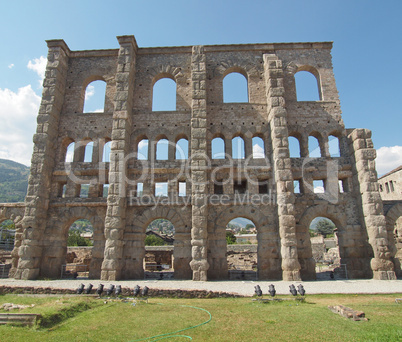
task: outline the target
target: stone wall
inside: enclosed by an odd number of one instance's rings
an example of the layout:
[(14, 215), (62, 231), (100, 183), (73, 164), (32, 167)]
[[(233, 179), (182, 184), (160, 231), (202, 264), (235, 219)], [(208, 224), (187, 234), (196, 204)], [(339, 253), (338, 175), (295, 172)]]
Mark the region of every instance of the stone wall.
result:
[(402, 165), (397, 168), (382, 176), (378, 180), (380, 193), (381, 197), (384, 201), (393, 200), (397, 200), (402, 201)]
[[(288, 43), (139, 48), (133, 36), (118, 37), (118, 50), (71, 51), (63, 40), (48, 41), (49, 53), (34, 149), (27, 197), (24, 206), (25, 213), (14, 253), (12, 274), (17, 278), (55, 277), (66, 258), (67, 229), (77, 219), (89, 219), (94, 227), (94, 245), (90, 268), (92, 277), (106, 280), (127, 279), (144, 279), (145, 231), (152, 219), (169, 219), (175, 227), (174, 278), (198, 280), (228, 279), (225, 230), (229, 221), (239, 216), (252, 220), (257, 230), (257, 262), (259, 279), (307, 280), (315, 278), (315, 265), (308, 229), (311, 222), (317, 215), (329, 218), (337, 225), (340, 255), (352, 278), (394, 279), (395, 275), (395, 241), (390, 238), (378, 189), (371, 132), (363, 129), (345, 129), (331, 61), (332, 43)], [(176, 111), (152, 111), (153, 86), (164, 77), (176, 82)], [(223, 79), (233, 72), (242, 74), (247, 82), (248, 103), (225, 103), (223, 97)], [(99, 113), (83, 113), (86, 87), (96, 79), (106, 83), (104, 110)], [(306, 71), (315, 76), (320, 97), (318, 101), (297, 101), (295, 75), (298, 71)], [(187, 139), (189, 159), (176, 158), (178, 139)], [(299, 141), (300, 157), (290, 157), (288, 139), (291, 135)], [(212, 156), (214, 138), (221, 138), (224, 145), (221, 159)], [(318, 140), (320, 157), (309, 156), (309, 136)], [(158, 158), (158, 143), (163, 138), (169, 142), (167, 158)], [(253, 137), (262, 139), (262, 159), (253, 153)], [(339, 155), (330, 155), (328, 139), (333, 136), (339, 144)], [(244, 158), (233, 157), (232, 149), (237, 147), (235, 138), (240, 139)], [(86, 145), (93, 141), (92, 161), (84, 161)], [(66, 161), (67, 148), (72, 141), (75, 145), (73, 162)], [(154, 196), (160, 183), (167, 184), (167, 196)], [(313, 184), (322, 180), (325, 190), (323, 194), (315, 193)], [(146, 158), (139, 158), (140, 143), (148, 143)], [(103, 160), (103, 148), (111, 141), (110, 159)], [(89, 187), (88, 198), (79, 195), (83, 184)], [(185, 184), (186, 196), (179, 196), (180, 183)], [(301, 191), (295, 194), (295, 181)], [(101, 195), (108, 186), (107, 198)]]

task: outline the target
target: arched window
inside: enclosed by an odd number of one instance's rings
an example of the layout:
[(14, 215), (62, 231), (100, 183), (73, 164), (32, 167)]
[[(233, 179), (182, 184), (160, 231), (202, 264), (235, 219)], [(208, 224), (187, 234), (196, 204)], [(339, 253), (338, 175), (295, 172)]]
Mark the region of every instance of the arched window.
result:
[(149, 140), (147, 139), (143, 139), (138, 143), (137, 150), (138, 151), (137, 158), (139, 160), (148, 160), (148, 152)]
[(253, 159), (260, 159), (265, 158), (265, 153), (264, 142), (262, 138), (258, 137), (253, 137), (252, 140), (252, 149)]
[(318, 85), (318, 81), (315, 75), (308, 71), (300, 71), (295, 74), (295, 78), (297, 97), (297, 101), (320, 101), (320, 94)]
[(176, 154), (175, 156), (176, 160), (187, 160), (188, 158), (188, 140), (184, 138), (181, 139), (176, 142)]
[(103, 148), (102, 161), (105, 162), (110, 162), (111, 145), (111, 141), (108, 141), (104, 146)]
[(93, 148), (93, 143), (91, 140), (85, 147), (84, 163), (85, 162), (92, 162)]
[(308, 141), (309, 157), (321, 157), (321, 151), (319, 141), (316, 137), (312, 136), (309, 136)]
[(157, 142), (156, 149), (156, 160), (168, 160), (168, 151), (169, 143), (167, 139), (161, 139)]
[(223, 139), (219, 137), (216, 137), (218, 138), (214, 138), (211, 142), (212, 158), (213, 159), (225, 159), (225, 144)]
[(85, 92), (84, 113), (104, 112), (105, 97), (106, 91), (106, 82), (99, 80), (90, 83), (87, 87)]
[(169, 78), (162, 78), (155, 83), (153, 87), (153, 94), (152, 111), (176, 111), (176, 85), (175, 81)]
[(75, 146), (75, 142), (71, 142), (68, 146), (66, 150), (65, 162), (69, 163), (74, 161), (74, 154)]
[(300, 144), (299, 140), (295, 137), (291, 136), (288, 137), (288, 141), (290, 156), (292, 158), (297, 158), (301, 157), (301, 153)]
[(340, 157), (340, 143), (339, 138), (333, 135), (330, 135), (328, 144), (330, 156), (333, 157)]
[(244, 139), (239, 136), (238, 136), (232, 139), (232, 158), (235, 159), (244, 159), (245, 157), (245, 152)]
[(249, 101), (248, 94), (248, 86), (247, 79), (244, 75), (237, 72), (232, 72), (225, 76), (223, 80), (223, 103), (232, 103), (247, 102)]

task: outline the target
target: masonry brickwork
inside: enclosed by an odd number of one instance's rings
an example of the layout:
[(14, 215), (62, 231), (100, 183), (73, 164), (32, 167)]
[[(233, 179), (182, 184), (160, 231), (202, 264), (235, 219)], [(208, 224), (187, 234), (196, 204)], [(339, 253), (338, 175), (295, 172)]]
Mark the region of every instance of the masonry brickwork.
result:
[[(331, 42), (139, 48), (133, 36), (117, 37), (120, 49), (83, 51), (71, 51), (63, 40), (48, 40), (49, 52), (32, 158), (28, 192), (20, 219), (11, 275), (18, 279), (57, 278), (66, 259), (68, 229), (76, 219), (89, 219), (94, 227), (94, 242), (89, 277), (107, 280), (144, 278), (145, 236), (146, 228), (155, 218), (169, 219), (175, 228), (174, 257), (174, 278), (201, 281), (229, 278), (225, 229), (232, 218), (243, 217), (252, 220), (257, 229), (257, 266), (259, 279), (308, 280), (316, 278), (308, 226), (315, 217), (322, 216), (331, 219), (337, 225), (340, 256), (351, 278), (395, 279), (395, 243), (385, 216), (378, 186), (374, 160), (376, 155), (369, 130), (363, 129), (345, 129), (331, 61)], [(169, 78), (176, 83), (176, 111), (152, 111), (153, 85), (162, 78)], [(223, 98), (223, 78), (233, 72), (242, 74), (248, 82), (248, 103), (224, 103)], [(296, 96), (295, 73), (306, 70), (316, 77), (319, 101), (298, 101)], [(99, 113), (84, 113), (85, 90), (90, 83), (97, 80), (106, 82), (104, 110)], [(175, 159), (176, 142), (184, 137), (189, 143), (189, 159)], [(212, 154), (212, 140), (216, 138), (223, 138), (225, 158), (217, 160)], [(244, 144), (244, 158), (238, 159), (232, 157), (232, 138), (240, 137)], [(158, 143), (162, 138), (169, 141), (168, 160), (156, 159)], [(300, 157), (290, 157), (288, 137), (297, 138), (300, 148)], [(309, 156), (309, 136), (318, 139), (321, 157)], [(253, 139), (257, 137), (263, 140), (264, 158), (257, 158), (253, 151)], [(328, 142), (330, 135), (338, 139), (340, 156), (330, 156)], [(168, 196), (162, 200), (154, 194), (158, 182), (168, 183)], [(148, 140), (148, 154), (146, 160), (137, 157), (140, 141)], [(85, 146), (93, 141), (92, 161), (84, 162)], [(66, 162), (67, 147), (75, 142), (74, 161)], [(110, 160), (102, 160), (104, 146), (111, 140)], [(316, 180), (323, 181), (325, 193), (315, 193), (313, 185)], [(89, 185), (88, 198), (79, 198), (81, 185)], [(179, 196), (179, 183), (186, 183), (186, 196)], [(107, 185), (109, 189), (106, 198), (101, 195)], [(301, 191), (295, 192), (295, 181)]]

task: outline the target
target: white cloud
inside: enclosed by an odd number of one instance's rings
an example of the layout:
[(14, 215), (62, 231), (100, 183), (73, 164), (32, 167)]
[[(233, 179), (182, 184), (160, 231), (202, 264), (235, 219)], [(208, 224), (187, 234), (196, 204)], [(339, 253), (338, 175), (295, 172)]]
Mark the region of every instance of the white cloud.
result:
[(87, 86), (85, 94), (85, 101), (86, 101), (95, 94), (95, 87), (91, 84)]
[(315, 188), (314, 186), (314, 193), (325, 193), (325, 191), (324, 187), (320, 186), (316, 186)]
[(264, 153), (264, 149), (259, 145), (258, 144), (254, 144), (253, 147), (253, 158), (263, 158), (265, 157)]
[(30, 60), (27, 65), (28, 69), (30, 69), (34, 71), (38, 74), (40, 78), (39, 83), (40, 83), (39, 87), (41, 87), (42, 86), (45, 75), (47, 60), (48, 59), (43, 56), (41, 56), (38, 58), (33, 59), (33, 61)]
[(386, 147), (386, 146), (377, 149), (376, 167), (377, 171), (379, 177), (380, 176), (396, 168), (402, 164), (402, 146), (395, 145), (397, 146)]
[(9, 159), (22, 163), (29, 166), (33, 148), (32, 137), (35, 131), (36, 125), (36, 118), (38, 111), (40, 102), (40, 98), (32, 89), (30, 84), (26, 86), (18, 89), (16, 93), (8, 89), (0, 89), (0, 118), (1, 122), (0, 129), (0, 158)]
[(14, 66), (14, 64), (11, 64), (7, 67), (10, 69), (12, 69)]

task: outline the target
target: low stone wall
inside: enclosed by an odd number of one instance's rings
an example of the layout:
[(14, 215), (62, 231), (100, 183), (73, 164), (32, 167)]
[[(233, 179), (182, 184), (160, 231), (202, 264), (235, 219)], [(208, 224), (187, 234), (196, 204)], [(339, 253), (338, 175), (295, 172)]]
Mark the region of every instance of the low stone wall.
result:
[[(216, 292), (203, 290), (163, 289), (149, 288), (148, 297), (182, 298), (239, 298), (245, 296), (224, 292)], [(46, 287), (34, 287), (0, 286), (0, 295), (9, 294), (42, 294), (65, 295), (71, 295), (76, 294), (76, 289), (61, 289)], [(133, 288), (123, 287), (122, 290), (122, 296), (127, 297), (132, 297)], [(96, 285), (92, 290), (90, 295), (96, 295)], [(104, 292), (102, 297), (106, 297), (106, 292)], [(86, 296), (82, 294), (81, 296)]]

